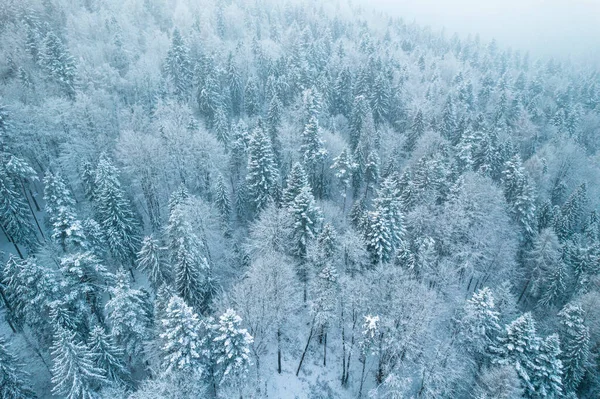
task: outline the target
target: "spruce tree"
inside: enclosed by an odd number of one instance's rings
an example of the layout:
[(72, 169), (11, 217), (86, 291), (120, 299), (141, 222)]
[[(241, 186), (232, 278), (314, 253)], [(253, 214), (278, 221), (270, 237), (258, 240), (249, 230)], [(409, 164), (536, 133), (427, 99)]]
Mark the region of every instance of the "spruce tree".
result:
[(103, 370), (106, 377), (109, 382), (119, 385), (126, 385), (130, 378), (130, 373), (123, 361), (124, 351), (118, 347), (111, 335), (106, 332), (102, 326), (96, 326), (91, 330), (88, 342), (88, 346), (93, 358), (94, 364), (97, 368)]
[(352, 75), (348, 67), (341, 70), (335, 83), (333, 93), (333, 114), (341, 114), (348, 118), (351, 112), (353, 99), (352, 94)]
[(375, 80), (371, 95), (370, 101), (374, 119), (376, 125), (378, 125), (385, 121), (390, 110), (391, 95), (388, 81), (383, 74), (379, 74)]
[(9, 316), (19, 325), (25, 323), (32, 327), (35, 331), (40, 332), (48, 325), (47, 314), (49, 304), (59, 296), (58, 288), (60, 283), (55, 269), (47, 267), (37, 261), (35, 257), (31, 256), (24, 260), (11, 255), (5, 265), (1, 275), (0, 286), (3, 290), (4, 298), (9, 308)]
[(163, 359), (163, 369), (168, 373), (175, 371), (189, 372), (198, 368), (203, 355), (202, 338), (200, 328), (200, 321), (197, 315), (190, 306), (186, 305), (185, 301), (180, 296), (173, 296), (169, 301), (165, 310), (163, 318), (160, 321), (160, 338), (163, 343), (161, 348)]
[(392, 175), (384, 179), (373, 203), (374, 207), (381, 217), (386, 225), (390, 235), (390, 241), (392, 253), (400, 247), (405, 234), (404, 227), (404, 219), (401, 211), (400, 192), (396, 178), (396, 176)]
[(30, 387), (27, 381), (29, 374), (23, 370), (23, 366), (17, 357), (12, 351), (7, 341), (4, 336), (0, 335), (0, 396), (4, 399), (26, 399), (37, 397)]
[(327, 153), (323, 145), (323, 142), (320, 135), (318, 121), (315, 116), (311, 116), (308, 122), (305, 126), (302, 135), (302, 141), (300, 147), (300, 154), (311, 185), (314, 191), (321, 193), (323, 190), (322, 183), (319, 177), (321, 174), (321, 168)]
[(505, 163), (502, 180), (504, 188), (505, 197), (511, 208), (511, 212), (514, 218), (522, 228), (525, 239), (529, 239), (534, 232), (535, 227), (535, 200), (533, 190), (529, 183), (518, 154)]
[(253, 341), (252, 336), (244, 329), (240, 327), (242, 320), (233, 309), (227, 309), (219, 318), (218, 325), (216, 328), (216, 335), (213, 340), (216, 352), (216, 363), (219, 367), (221, 378), (221, 382), (242, 377), (246, 374), (251, 363), (250, 356), (250, 347)]
[(580, 305), (569, 304), (562, 309), (558, 314), (561, 327), (560, 332), (561, 351), (560, 356), (563, 366), (563, 370), (564, 374), (562, 379), (565, 389), (565, 393), (575, 392), (583, 379), (590, 362), (590, 329), (584, 324), (585, 314)]
[(214, 130), (217, 140), (223, 145), (226, 150), (228, 150), (230, 143), (230, 132), (229, 121), (226, 113), (223, 106), (218, 106), (215, 112)]
[(44, 190), (45, 210), (49, 217), (50, 224), (52, 228), (52, 237), (61, 247), (64, 251), (82, 249), (86, 247), (86, 239), (82, 224), (77, 218), (75, 207), (75, 202), (65, 183), (60, 174), (53, 174), (48, 171), (43, 181), (45, 185)]
[(215, 198), (215, 204), (218, 209), (223, 231), (226, 237), (231, 235), (230, 226), (231, 212), (232, 212), (231, 206), (231, 202), (228, 191), (223, 178), (220, 174), (217, 179)]
[(105, 372), (94, 365), (94, 355), (85, 344), (78, 341), (75, 333), (60, 327), (58, 327), (55, 333), (54, 342), (51, 349), (54, 363), (52, 370), (52, 382), (53, 384), (52, 393), (68, 399), (89, 399), (98, 397), (96, 391), (102, 384), (106, 382)]
[(279, 177), (270, 140), (265, 133), (263, 128), (260, 125), (255, 128), (251, 138), (248, 153), (248, 163), (246, 179), (246, 183), (255, 214), (261, 211), (273, 198)]
[(95, 206), (98, 222), (102, 228), (109, 247), (116, 258), (122, 262), (132, 262), (138, 249), (139, 244), (138, 227), (138, 223), (130, 202), (127, 198), (125, 193), (118, 179), (118, 170), (106, 157), (100, 160), (96, 173), (95, 186)]
[(560, 342), (557, 334), (553, 334), (542, 340), (539, 345), (535, 360), (535, 371), (532, 379), (532, 383), (535, 389), (535, 396), (543, 398), (559, 398), (563, 396), (562, 372), (563, 366), (559, 358), (560, 352)]
[(495, 342), (496, 337), (500, 332), (499, 317), (499, 313), (496, 309), (493, 295), (490, 289), (486, 287), (474, 292), (472, 297), (468, 300), (464, 308), (464, 313), (460, 321), (461, 334), (467, 345), (469, 350), (474, 352), (477, 356), (489, 356), (491, 347)]
[(354, 152), (358, 146), (362, 137), (363, 129), (365, 121), (369, 112), (371, 112), (368, 106), (368, 104), (364, 96), (357, 96), (354, 100), (350, 117), (349, 124), (349, 132), (350, 136), (349, 139), (350, 147)]
[(140, 250), (137, 255), (137, 268), (147, 273), (151, 283), (155, 289), (166, 283), (170, 283), (172, 280), (171, 274), (161, 256), (162, 249), (160, 246), (159, 241), (152, 236), (148, 236), (143, 239)]
[(189, 50), (182, 37), (178, 29), (174, 29), (170, 50), (169, 48), (165, 64), (165, 70), (173, 88), (174, 93), (177, 99), (181, 101), (186, 101), (189, 94), (192, 81), (192, 67), (189, 55)]
[(271, 140), (273, 151), (277, 164), (280, 165), (283, 159), (283, 149), (280, 137), (280, 132), (282, 120), (283, 105), (278, 96), (274, 95), (269, 105), (266, 120), (267, 132)]
[(367, 213), (365, 232), (365, 240), (367, 244), (367, 249), (370, 255), (372, 263), (375, 265), (388, 262), (393, 254), (392, 234), (389, 229), (388, 224), (382, 215), (377, 211), (372, 211)]
[(286, 186), (283, 191), (282, 196), (281, 202), (284, 207), (288, 207), (292, 205), (295, 199), (300, 193), (303, 188), (309, 185), (307, 176), (303, 167), (301, 163), (297, 162), (292, 165), (292, 168), (286, 179)]
[(513, 364), (528, 394), (532, 396), (535, 395), (535, 387), (532, 380), (535, 376), (536, 368), (535, 359), (537, 355), (540, 338), (537, 336), (534, 319), (531, 313), (526, 313), (507, 325), (505, 332), (498, 337), (498, 344), (494, 346), (493, 350), (496, 355), (494, 362), (501, 364)]
[(142, 290), (134, 289), (130, 287), (129, 279), (126, 273), (121, 271), (117, 274), (116, 285), (110, 291), (112, 296), (108, 301), (105, 306), (107, 318), (112, 328), (111, 332), (116, 341), (125, 351), (130, 360), (138, 357), (144, 352), (144, 343), (149, 337), (153, 314), (149, 294)]
[(309, 187), (305, 186), (295, 198), (289, 209), (293, 219), (293, 230), (294, 250), (295, 254), (301, 258), (305, 258), (307, 253), (307, 248), (309, 243), (315, 236), (319, 229), (322, 218), (321, 211), (316, 205), (312, 194)]
[(75, 63), (67, 48), (56, 34), (50, 31), (46, 35), (43, 45), (43, 50), (40, 56), (40, 62), (45, 71), (50, 79), (57, 83), (62, 90), (69, 98), (73, 99), (75, 95), (75, 89), (76, 67)]
[(23, 191), (19, 189), (21, 179), (27, 177), (34, 178), (35, 172), (22, 160), (7, 153), (0, 153), (0, 224), (10, 240), (15, 244), (22, 244), (29, 248), (33, 246), (36, 240), (36, 234), (31, 219), (31, 214), (25, 197)]
[(380, 175), (380, 166), (379, 168), (380, 160), (378, 154), (374, 151), (372, 151), (368, 154), (365, 166), (365, 175), (364, 177), (366, 185), (365, 197), (368, 197), (368, 194), (374, 190), (379, 181)]
[(411, 126), (408, 132), (404, 147), (407, 152), (412, 152), (416, 144), (420, 137), (424, 134), (425, 130), (425, 124), (424, 119), (423, 112), (419, 109), (416, 114), (413, 121)]
[(226, 79), (229, 91), (230, 102), (232, 114), (235, 116), (239, 116), (241, 111), (242, 103), (243, 89), (240, 77), (233, 59), (233, 55), (229, 53), (226, 69)]
[(186, 211), (185, 202), (175, 207), (171, 213), (166, 231), (171, 263), (175, 277), (175, 285), (178, 293), (190, 306), (197, 307), (203, 306), (208, 299), (207, 296), (209, 292), (208, 287), (210, 276), (210, 267), (207, 259), (202, 252), (202, 245), (200, 240), (193, 230)]
[(257, 81), (255, 77), (251, 76), (248, 80), (244, 90), (244, 104), (245, 110), (247, 115), (251, 117), (260, 113), (261, 107), (260, 93)]

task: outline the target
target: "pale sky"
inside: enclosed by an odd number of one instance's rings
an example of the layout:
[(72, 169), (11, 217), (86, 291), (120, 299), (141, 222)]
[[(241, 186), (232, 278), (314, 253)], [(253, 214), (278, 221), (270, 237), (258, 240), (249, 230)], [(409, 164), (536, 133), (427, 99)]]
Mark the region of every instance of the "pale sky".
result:
[(445, 26), (448, 37), (455, 32), (462, 34), (479, 33), (482, 39), (496, 38), (500, 43), (516, 49), (529, 50), (533, 53), (591, 59), (600, 62), (600, 0), (412, 0), (357, 0), (366, 7), (375, 7), (403, 17), (408, 23), (414, 20), (421, 25), (428, 25), (437, 30)]

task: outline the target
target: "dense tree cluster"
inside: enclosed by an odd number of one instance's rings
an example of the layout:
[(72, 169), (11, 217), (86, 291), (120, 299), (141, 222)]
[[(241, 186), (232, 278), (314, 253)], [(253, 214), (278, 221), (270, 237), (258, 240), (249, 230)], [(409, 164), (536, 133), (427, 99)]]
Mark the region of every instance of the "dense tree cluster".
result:
[(591, 398), (600, 396), (600, 187), (600, 82), (593, 66), (555, 59), (541, 59), (473, 37), (449, 36), (342, 1), (156, 0), (7, 0), (0, 3), (0, 304), (0, 394), (1, 398), (61, 397), (72, 398), (304, 397), (447, 398)]

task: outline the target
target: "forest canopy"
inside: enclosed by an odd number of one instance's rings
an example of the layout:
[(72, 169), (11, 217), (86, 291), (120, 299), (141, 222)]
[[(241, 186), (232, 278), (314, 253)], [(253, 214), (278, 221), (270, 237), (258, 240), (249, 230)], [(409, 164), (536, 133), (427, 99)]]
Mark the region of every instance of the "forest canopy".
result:
[(2, 0), (0, 6), (0, 398), (8, 398), (340, 398), (594, 398), (600, 395), (600, 89), (600, 75), (593, 65), (556, 58), (539, 58), (475, 36), (450, 35), (341, 0)]

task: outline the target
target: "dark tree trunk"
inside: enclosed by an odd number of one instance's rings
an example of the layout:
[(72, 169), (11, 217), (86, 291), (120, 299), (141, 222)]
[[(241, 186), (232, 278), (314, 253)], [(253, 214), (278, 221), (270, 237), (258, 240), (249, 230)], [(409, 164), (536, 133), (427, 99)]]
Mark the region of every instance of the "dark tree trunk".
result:
[(314, 331), (314, 326), (315, 320), (313, 319), (310, 330), (306, 345), (303, 352), (296, 372), (296, 376), (298, 376), (301, 370), (301, 367), (310, 344)]

